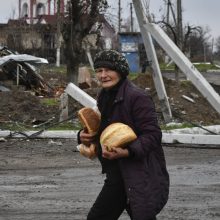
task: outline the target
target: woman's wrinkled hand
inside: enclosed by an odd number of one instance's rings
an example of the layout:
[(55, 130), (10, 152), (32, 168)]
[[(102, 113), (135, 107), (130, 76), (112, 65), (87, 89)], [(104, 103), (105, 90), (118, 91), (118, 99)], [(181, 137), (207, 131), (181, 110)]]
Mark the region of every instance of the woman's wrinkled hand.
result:
[(122, 149), (124, 148), (112, 148), (111, 151), (108, 151), (105, 145), (103, 146), (102, 147), (102, 156), (107, 159), (111, 160), (121, 158), (129, 157), (129, 152), (126, 148)]
[(86, 130), (82, 130), (80, 133), (80, 135), (79, 135), (81, 143), (87, 146), (88, 146), (92, 143), (93, 143), (95, 139), (95, 135), (93, 135), (89, 134)]

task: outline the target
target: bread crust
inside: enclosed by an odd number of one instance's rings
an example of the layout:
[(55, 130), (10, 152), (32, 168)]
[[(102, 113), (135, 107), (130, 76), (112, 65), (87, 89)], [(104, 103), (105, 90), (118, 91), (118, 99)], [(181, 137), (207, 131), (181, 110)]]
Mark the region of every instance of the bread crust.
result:
[[(92, 135), (96, 135), (98, 131), (100, 125), (100, 121), (101, 119), (100, 114), (91, 108), (87, 107), (84, 107), (78, 111), (78, 117), (82, 126), (85, 131)], [(90, 146), (87, 146), (83, 144), (81, 144), (77, 146), (77, 148), (82, 155), (88, 158), (93, 159), (97, 156), (97, 148), (95, 144), (90, 144)]]
[(97, 133), (100, 125), (100, 115), (95, 111), (91, 108), (87, 107), (84, 107), (78, 111), (78, 116), (81, 123), (85, 130), (86, 129), (90, 135), (91, 133), (92, 135)]
[(81, 144), (77, 146), (77, 148), (82, 155), (90, 159), (94, 159), (96, 156), (97, 155), (96, 148), (95, 144), (92, 144), (88, 147), (83, 144)]
[(114, 123), (105, 128), (100, 137), (100, 142), (102, 146), (105, 146), (110, 152), (112, 149), (113, 148), (124, 147), (128, 144), (136, 139), (137, 137), (133, 130), (127, 125), (122, 123)]

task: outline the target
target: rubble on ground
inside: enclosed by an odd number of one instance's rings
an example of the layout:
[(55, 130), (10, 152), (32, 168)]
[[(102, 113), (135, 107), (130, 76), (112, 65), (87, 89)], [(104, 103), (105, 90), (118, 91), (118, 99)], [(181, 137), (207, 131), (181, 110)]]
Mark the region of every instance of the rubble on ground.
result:
[(0, 91), (6, 91), (11, 89), (14, 85), (19, 86), (23, 86), (23, 90), (30, 90), (35, 91), (38, 95), (46, 94), (50, 93), (53, 89), (43, 78), (38, 72), (37, 66), (44, 64), (48, 64), (48, 61), (46, 59), (26, 54), (19, 54), (10, 50), (6, 47), (0, 47), (0, 69), (1, 67), (0, 76)]
[[(59, 99), (65, 88), (66, 77), (65, 74), (56, 73), (45, 70), (42, 74), (45, 81), (52, 85), (55, 89), (55, 91), (51, 97), (57, 101), (57, 105), (52, 105), (52, 106), (43, 104), (42, 101), (47, 96), (37, 96), (31, 91), (25, 91), (15, 88), (7, 92), (0, 92), (0, 125), (7, 121), (12, 121), (20, 123), (24, 123), (33, 126), (33, 122), (39, 121), (39, 123), (45, 122), (54, 117), (59, 121), (60, 107), (59, 103), (61, 99)], [(173, 80), (164, 78), (164, 83), (169, 100), (173, 116), (174, 122), (185, 122), (203, 125), (209, 125), (220, 124), (220, 119), (219, 115), (216, 111), (196, 88), (188, 81), (182, 81), (179, 85)], [(136, 78), (132, 81), (138, 86), (148, 91), (155, 103), (156, 108), (160, 124), (164, 123), (157, 95), (151, 74), (147, 73), (143, 74), (138, 74)], [(69, 99), (69, 115), (76, 115), (76, 113), (82, 106), (70, 97)], [(94, 84), (91, 88), (83, 89), (95, 99), (100, 88)], [(195, 103), (189, 102), (189, 100), (183, 98), (183, 96), (189, 97), (195, 101)], [(220, 86), (214, 86), (215, 89), (219, 94)]]

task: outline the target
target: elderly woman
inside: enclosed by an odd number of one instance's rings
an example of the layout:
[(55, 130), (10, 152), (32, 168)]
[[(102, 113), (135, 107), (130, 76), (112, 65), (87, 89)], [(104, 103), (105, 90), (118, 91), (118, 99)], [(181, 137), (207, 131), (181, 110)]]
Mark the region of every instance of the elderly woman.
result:
[(151, 98), (146, 92), (137, 87), (128, 80), (129, 68), (126, 58), (118, 52), (113, 50), (105, 50), (100, 52), (95, 56), (94, 63), (95, 71), (102, 88), (97, 100), (98, 109), (101, 113), (101, 124), (99, 129), (98, 136), (94, 137), (83, 130), (78, 134), (78, 142), (87, 144), (99, 139), (100, 135), (105, 128), (112, 123), (117, 122), (123, 123), (131, 127), (137, 136), (136, 140), (129, 144), (124, 148), (115, 148), (110, 153), (106, 148), (98, 143), (98, 151), (97, 155), (102, 167), (102, 173), (106, 173), (106, 177), (103, 187), (94, 204), (88, 213), (87, 220), (117, 220), (125, 209), (132, 220), (155, 220), (157, 215), (162, 209), (168, 200), (169, 188), (169, 176), (166, 167), (164, 153), (161, 144), (161, 140), (162, 134), (158, 124), (154, 105)]

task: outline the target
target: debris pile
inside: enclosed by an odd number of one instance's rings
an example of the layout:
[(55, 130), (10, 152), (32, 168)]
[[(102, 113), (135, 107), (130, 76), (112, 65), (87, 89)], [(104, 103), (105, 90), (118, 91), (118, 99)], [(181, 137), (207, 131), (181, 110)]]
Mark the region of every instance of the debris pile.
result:
[[(32, 126), (50, 121), (55, 118), (59, 121), (60, 115), (60, 96), (63, 94), (66, 87), (66, 75), (52, 72), (44, 73), (43, 78), (39, 73), (39, 65), (48, 64), (46, 59), (24, 54), (19, 54), (10, 50), (6, 47), (0, 47), (0, 128), (1, 130), (1, 123), (13, 122), (24, 123)], [(188, 81), (182, 81), (179, 85), (173, 80), (167, 79), (164, 77), (163, 79), (171, 108), (174, 120), (178, 122), (189, 122), (203, 125), (220, 124), (220, 120), (219, 115), (197, 89)], [(133, 83), (149, 92), (155, 103), (160, 123), (163, 124), (163, 119), (160, 105), (157, 94), (151, 74), (148, 73), (138, 74)], [(79, 77), (78, 79), (79, 87), (95, 99), (97, 95), (99, 88), (97, 81), (93, 78), (90, 70), (84, 66), (79, 67)], [(74, 115), (78, 109), (82, 107), (78, 102), (69, 98), (70, 102), (68, 108), (69, 115)], [(42, 103), (42, 99), (47, 98), (48, 97), (54, 99), (54, 105)], [(212, 85), (216, 92), (220, 94), (220, 86), (216, 85)]]
[(0, 47), (0, 66), (1, 70), (0, 75), (0, 91), (6, 91), (10, 90), (13, 85), (20, 86), (22, 85), (24, 88), (24, 90), (30, 90), (34, 91), (38, 95), (43, 95), (51, 93), (53, 89), (43, 78), (37, 71), (37, 66), (48, 63), (49, 62), (45, 59), (25, 54), (19, 54), (10, 50), (6, 47)]
[[(220, 124), (220, 119), (219, 114), (210, 104), (204, 97), (190, 81), (181, 81), (179, 85), (177, 84), (175, 80), (168, 79), (164, 77), (163, 79), (165, 87), (171, 108), (174, 120), (181, 122), (186, 122), (199, 124), (204, 125)], [(148, 90), (153, 99), (155, 103), (158, 114), (158, 116), (162, 118), (158, 97), (151, 74), (139, 74), (139, 76), (132, 81), (140, 87)], [(216, 92), (220, 94), (220, 86), (216, 85), (212, 87), (216, 90)]]

